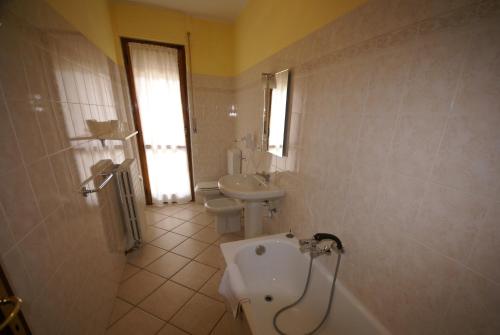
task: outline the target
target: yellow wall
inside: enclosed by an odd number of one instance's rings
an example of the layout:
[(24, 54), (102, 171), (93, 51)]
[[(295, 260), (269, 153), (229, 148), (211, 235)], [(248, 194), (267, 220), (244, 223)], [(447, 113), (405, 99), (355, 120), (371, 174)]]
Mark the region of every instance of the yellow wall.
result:
[(46, 0), (53, 8), (92, 42), (104, 52), (107, 56), (116, 61), (116, 53), (109, 6), (107, 0)]
[(192, 58), (193, 64), (193, 73), (209, 75), (229, 76), (234, 74), (234, 48), (233, 25), (229, 23), (212, 21), (191, 17), (183, 13), (158, 7), (127, 2), (111, 2), (111, 8), (113, 25), (115, 36), (116, 49), (120, 51), (119, 59), (122, 63), (121, 48), (119, 38), (121, 36), (186, 45), (186, 32), (191, 31)]
[(45, 0), (111, 58), (119, 63), (123, 63), (119, 36), (138, 38), (186, 45), (186, 32), (191, 31), (192, 46), (193, 72), (199, 74), (229, 76), (238, 74), (358, 6), (368, 0), (248, 0), (248, 4), (234, 23), (217, 22), (192, 17), (183, 13), (154, 6), (136, 4), (131, 2), (99, 0)]
[(355, 8), (368, 0), (250, 0), (238, 18), (235, 25), (235, 70), (237, 74), (245, 70), (280, 50)]

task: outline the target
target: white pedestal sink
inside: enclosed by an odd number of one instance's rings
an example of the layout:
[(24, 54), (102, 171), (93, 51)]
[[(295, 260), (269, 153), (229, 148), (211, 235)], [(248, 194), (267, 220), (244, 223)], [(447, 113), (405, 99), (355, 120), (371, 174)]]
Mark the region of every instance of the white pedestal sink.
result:
[(245, 238), (251, 238), (261, 235), (263, 230), (262, 217), (261, 211), (262, 207), (261, 202), (267, 200), (271, 200), (283, 197), (285, 193), (284, 189), (264, 180), (261, 176), (250, 174), (240, 174), (236, 175), (227, 175), (218, 180), (218, 186), (222, 193), (230, 197), (239, 199), (244, 201), (245, 205), (245, 214), (244, 218), (245, 234)]

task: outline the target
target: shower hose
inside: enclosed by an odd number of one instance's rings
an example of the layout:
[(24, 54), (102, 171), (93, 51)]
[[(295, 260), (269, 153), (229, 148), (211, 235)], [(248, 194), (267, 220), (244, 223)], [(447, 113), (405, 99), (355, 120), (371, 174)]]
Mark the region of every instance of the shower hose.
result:
[[(278, 333), (282, 335), (286, 335), (277, 325), (277, 319), (280, 314), (289, 309), (295, 306), (300, 303), (307, 293), (310, 282), (312, 269), (313, 259), (312, 253), (310, 255), (310, 259), (308, 272), (307, 279), (302, 295), (295, 302), (280, 309), (274, 316), (273, 321), (273, 325), (275, 329)], [(341, 257), (341, 253), (339, 251), (332, 284), (330, 292), (328, 306), (323, 317), (321, 321), (314, 329), (310, 331), (305, 333), (305, 335), (312, 335), (323, 325), (331, 311), (334, 294), (335, 289), (335, 285), (340, 264)]]

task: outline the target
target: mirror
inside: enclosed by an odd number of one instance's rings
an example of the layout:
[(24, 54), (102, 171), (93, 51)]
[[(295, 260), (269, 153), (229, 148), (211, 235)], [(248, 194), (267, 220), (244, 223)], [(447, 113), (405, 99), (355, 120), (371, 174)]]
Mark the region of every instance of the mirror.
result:
[(264, 104), (262, 142), (263, 150), (280, 157), (287, 156), (287, 144), (288, 106), (288, 98), (290, 71), (287, 69), (274, 74), (270, 74), (266, 73), (262, 75), (264, 90)]

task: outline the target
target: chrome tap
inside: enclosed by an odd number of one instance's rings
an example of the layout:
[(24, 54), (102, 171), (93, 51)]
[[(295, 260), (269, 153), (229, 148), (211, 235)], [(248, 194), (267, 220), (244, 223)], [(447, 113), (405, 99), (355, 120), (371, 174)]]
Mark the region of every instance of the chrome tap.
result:
[(343, 253), (343, 247), (341, 242), (339, 238), (331, 234), (319, 233), (314, 235), (313, 239), (300, 239), (299, 242), (300, 250), (302, 253), (309, 252), (313, 258), (314, 257), (324, 254), (331, 254), (332, 250), (334, 250), (334, 244), (339, 253)]

